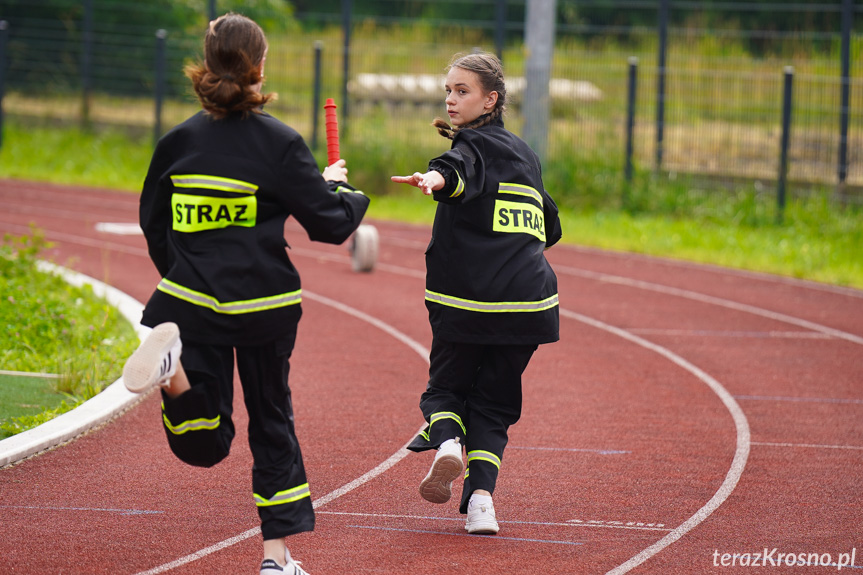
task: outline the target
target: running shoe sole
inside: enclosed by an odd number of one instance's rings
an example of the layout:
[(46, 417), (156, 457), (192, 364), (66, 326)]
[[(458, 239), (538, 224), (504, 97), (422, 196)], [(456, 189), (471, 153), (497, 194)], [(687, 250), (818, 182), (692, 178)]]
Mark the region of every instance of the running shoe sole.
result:
[(123, 371), (123, 378), (126, 388), (133, 393), (140, 393), (157, 384), (160, 373), (161, 365), (164, 355), (170, 351), (179, 338), (179, 329), (175, 323), (168, 322), (156, 326), (141, 345), (126, 362)]
[(433, 503), (446, 503), (452, 497), (452, 490), (451, 485), (454, 480), (461, 475), (464, 469), (462, 459), (454, 454), (445, 454), (435, 459), (432, 466), (427, 475), (421, 483), (419, 489), (421, 496), (426, 500)]
[(469, 534), (481, 534), (492, 535), (497, 534), (499, 530), (499, 526), (496, 520), (492, 519), (483, 519), (472, 522), (468, 521), (465, 526), (466, 530)]

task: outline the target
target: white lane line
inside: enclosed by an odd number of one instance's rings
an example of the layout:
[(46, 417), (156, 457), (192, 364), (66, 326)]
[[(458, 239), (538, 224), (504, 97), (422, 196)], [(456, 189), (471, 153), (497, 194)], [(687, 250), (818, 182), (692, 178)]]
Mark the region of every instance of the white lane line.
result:
[(778, 443), (770, 442), (752, 442), (751, 445), (774, 447), (805, 448), (828, 449), (851, 450), (856, 450), (863, 451), (863, 446), (835, 445), (811, 444)]
[(360, 529), (383, 531), (391, 531), (409, 533), (415, 533), (425, 535), (439, 535), (451, 537), (488, 538), (497, 541), (511, 541), (533, 543), (545, 543), (565, 545), (583, 545), (585, 542), (520, 538), (497, 535), (469, 534), (465, 533), (441, 532), (427, 530), (384, 527), (355, 525), (349, 525), (348, 527)]
[(750, 432), (748, 422), (742, 410), (733, 397), (719, 382), (702, 370), (669, 350), (621, 329), (569, 310), (561, 309), (560, 315), (611, 333), (656, 353), (689, 372), (708, 386), (719, 398), (730, 413), (735, 424), (737, 437), (734, 456), (730, 467), (722, 484), (710, 500), (693, 515), (665, 536), (612, 570), (608, 571), (607, 575), (621, 575), (640, 565), (682, 537), (706, 519), (730, 496), (741, 476), (747, 461), (750, 449)]
[[(296, 255), (311, 258), (320, 261), (328, 261), (346, 265), (350, 265), (351, 261), (349, 256), (342, 256), (335, 253), (324, 252), (319, 250), (300, 248), (291, 248), (288, 255)], [(374, 270), (386, 271), (395, 274), (425, 280), (425, 271), (389, 264), (379, 262), (374, 265)]]
[(143, 515), (162, 514), (166, 512), (159, 510), (118, 509), (107, 508), (71, 507), (34, 506), (16, 505), (2, 505), (0, 508), (7, 509), (22, 509), (46, 511), (71, 511), (98, 512), (115, 513), (121, 515)]
[[(429, 360), (429, 350), (399, 330), (375, 317), (337, 301), (304, 289), (303, 297), (330, 307), (368, 323), (381, 330), (416, 352), (427, 364)], [(424, 428), (423, 424), (401, 448), (384, 461), (368, 472), (314, 501), (312, 506), (316, 509), (344, 495), (379, 476), (388, 470), (410, 453), (406, 448), (407, 444)], [(192, 562), (261, 534), (261, 527), (256, 527), (163, 565), (135, 574), (138, 575), (154, 575), (168, 571)]]
[(669, 257), (618, 251), (570, 244), (558, 244), (555, 249), (561, 248), (565, 250), (630, 260), (639, 259), (644, 261), (655, 260), (674, 267), (700, 271), (706, 271), (722, 275), (735, 276), (771, 283), (776, 283), (858, 298), (863, 298), (863, 290), (850, 287), (828, 284), (815, 281), (739, 268), (727, 267), (714, 264), (677, 259)]
[(628, 328), (628, 332), (643, 335), (655, 335), (701, 337), (755, 338), (762, 339), (832, 339), (832, 336), (822, 333), (818, 333), (795, 331), (750, 331), (728, 330), (696, 330), (674, 329)]
[(132, 235), (139, 236), (143, 235), (143, 231), (138, 223), (110, 222), (100, 222), (95, 224), (94, 229), (99, 232), (117, 235)]
[[(51, 241), (60, 241), (71, 244), (108, 250), (135, 256), (139, 256), (145, 258), (149, 261), (149, 255), (147, 249), (112, 242), (106, 239), (96, 239), (83, 236), (50, 230), (45, 230), (45, 238)], [(15, 233), (28, 234), (32, 232), (29, 227), (16, 224), (6, 224), (4, 223), (2, 227), (9, 233)]]
[[(528, 525), (548, 527), (564, 527), (568, 528), (575, 527), (604, 528), (629, 530), (658, 531), (671, 531), (660, 523), (650, 523), (631, 521), (587, 520), (572, 519), (565, 522), (542, 522), (534, 521), (502, 520), (498, 523), (512, 525)], [(325, 515), (356, 517), (374, 519), (406, 519), (426, 522), (431, 521), (456, 522), (464, 523), (464, 517), (447, 517), (373, 513), (321, 511), (318, 514)]]
[(606, 455), (631, 454), (631, 451), (625, 450), (600, 449), (594, 448), (576, 448), (554, 447), (542, 447), (520, 446), (507, 445), (506, 449), (511, 450), (513, 449), (547, 451), (560, 451), (569, 452), (592, 453)]
[(863, 337), (859, 336), (799, 318), (722, 298), (711, 296), (697, 292), (629, 278), (584, 270), (567, 266), (555, 266), (555, 271), (559, 274), (563, 273), (602, 282), (637, 288), (675, 296), (751, 314), (786, 323), (858, 344), (863, 346)]
[(734, 395), (735, 399), (740, 400), (763, 401), (792, 402), (826, 403), (845, 404), (863, 404), (863, 399), (843, 398), (827, 398), (805, 397), (781, 396), (767, 396), (745, 395)]

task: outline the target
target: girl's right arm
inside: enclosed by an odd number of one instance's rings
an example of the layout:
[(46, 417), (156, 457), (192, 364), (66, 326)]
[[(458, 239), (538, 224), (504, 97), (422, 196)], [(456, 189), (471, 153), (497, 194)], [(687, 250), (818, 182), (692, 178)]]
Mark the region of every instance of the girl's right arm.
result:
[(424, 174), (417, 172), (409, 176), (392, 176), (391, 181), (398, 183), (405, 183), (420, 188), (425, 195), (431, 195), (435, 191), (442, 189), (445, 184), (445, 179), (439, 172), (432, 170)]

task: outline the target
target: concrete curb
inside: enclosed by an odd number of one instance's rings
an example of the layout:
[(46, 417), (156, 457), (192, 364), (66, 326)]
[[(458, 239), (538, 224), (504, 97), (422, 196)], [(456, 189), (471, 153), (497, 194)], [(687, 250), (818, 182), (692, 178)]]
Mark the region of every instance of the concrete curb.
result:
[[(54, 447), (72, 439), (107, 421), (140, 400), (143, 396), (127, 391), (120, 378), (99, 394), (74, 409), (59, 416), (37, 427), (0, 441), (0, 468), (17, 462), (37, 453)], [(110, 304), (118, 309), (132, 324), (142, 341), (151, 329), (140, 325), (143, 304), (126, 294), (93, 278), (47, 262), (39, 262), (38, 267), (41, 271), (58, 274), (71, 285), (77, 286), (90, 285), (97, 296), (105, 298)]]

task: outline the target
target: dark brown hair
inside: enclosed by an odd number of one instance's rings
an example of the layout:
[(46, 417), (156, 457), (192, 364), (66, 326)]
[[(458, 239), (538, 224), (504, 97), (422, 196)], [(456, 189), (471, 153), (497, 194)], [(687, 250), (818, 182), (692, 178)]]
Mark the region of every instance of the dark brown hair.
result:
[(276, 94), (262, 94), (252, 87), (264, 81), (261, 68), (268, 46), (265, 36), (259, 25), (247, 17), (232, 12), (211, 21), (204, 40), (204, 62), (186, 66), (185, 72), (192, 82), (193, 89), (205, 111), (218, 120), (238, 111), (245, 116), (250, 112), (259, 112), (262, 105), (275, 98)]
[(452, 127), (444, 119), (436, 118), (432, 124), (442, 136), (452, 140), (458, 131), (466, 129), (474, 129), (486, 125), (503, 116), (506, 109), (506, 89), (501, 61), (494, 54), (486, 53), (474, 53), (466, 55), (456, 54), (447, 68), (447, 72), (453, 68), (459, 68), (475, 73), (478, 77), (481, 88), (485, 93), (498, 92), (498, 97), (494, 109), (490, 112), (463, 126)]

